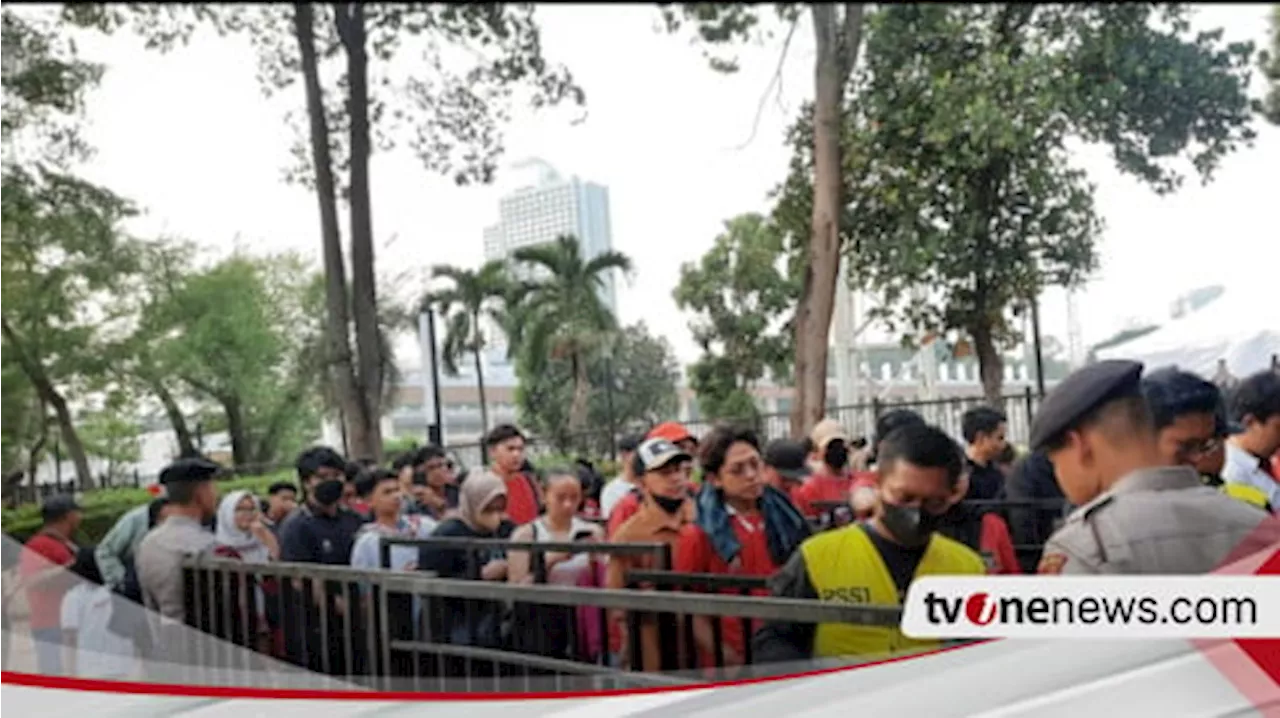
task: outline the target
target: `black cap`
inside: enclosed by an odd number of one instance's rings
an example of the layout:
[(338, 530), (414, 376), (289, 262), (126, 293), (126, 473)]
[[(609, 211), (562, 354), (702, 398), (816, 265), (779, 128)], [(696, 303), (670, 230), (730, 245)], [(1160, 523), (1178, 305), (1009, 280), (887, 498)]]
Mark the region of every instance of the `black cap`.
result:
[(160, 484), (165, 485), (172, 483), (207, 481), (212, 480), (222, 473), (222, 467), (215, 463), (203, 458), (188, 458), (177, 460), (165, 468), (160, 475)]
[(626, 452), (635, 452), (639, 447), (645, 438), (643, 434), (633, 433), (624, 435), (619, 439), (618, 446), (619, 451)]
[(771, 442), (766, 446), (763, 457), (766, 464), (786, 479), (801, 481), (811, 473), (807, 463), (807, 453), (803, 442), (786, 439), (778, 439)]
[(41, 513), (42, 521), (47, 523), (59, 520), (71, 512), (81, 510), (73, 496), (67, 495), (54, 495), (45, 500), (41, 507)]
[(1142, 363), (1126, 360), (1106, 360), (1084, 367), (1065, 378), (1043, 401), (1032, 423), (1029, 442), (1033, 451), (1044, 449), (1065, 432), (1077, 426), (1079, 421), (1101, 406), (1121, 397), (1140, 395), (1140, 379), (1143, 368)]

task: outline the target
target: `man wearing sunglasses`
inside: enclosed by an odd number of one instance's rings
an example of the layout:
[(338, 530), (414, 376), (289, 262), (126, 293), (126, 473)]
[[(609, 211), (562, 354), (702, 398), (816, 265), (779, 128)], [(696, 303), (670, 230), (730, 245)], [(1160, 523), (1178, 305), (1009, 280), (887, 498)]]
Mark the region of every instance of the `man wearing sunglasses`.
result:
[(1142, 392), (1150, 409), (1157, 433), (1158, 448), (1164, 463), (1171, 466), (1184, 465), (1196, 468), (1208, 485), (1216, 487), (1233, 497), (1259, 507), (1269, 509), (1267, 496), (1254, 487), (1241, 484), (1224, 484), (1221, 475), (1225, 459), (1224, 442), (1228, 432), (1223, 398), (1218, 387), (1194, 374), (1170, 368), (1149, 373), (1141, 381)]

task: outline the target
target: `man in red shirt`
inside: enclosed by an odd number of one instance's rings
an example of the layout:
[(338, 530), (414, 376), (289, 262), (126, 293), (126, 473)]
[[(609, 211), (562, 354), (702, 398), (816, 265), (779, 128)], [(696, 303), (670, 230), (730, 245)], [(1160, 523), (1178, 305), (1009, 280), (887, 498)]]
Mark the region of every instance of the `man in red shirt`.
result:
[[(752, 430), (719, 426), (702, 441), (702, 463), (709, 486), (699, 494), (697, 521), (682, 527), (675, 552), (675, 572), (761, 577), (771, 576), (810, 533), (807, 523), (783, 492), (766, 483), (758, 438)], [(725, 667), (742, 666), (746, 641), (758, 625), (745, 631), (742, 619), (726, 618), (721, 621), (722, 649)], [(694, 638), (698, 645), (701, 664), (706, 667), (714, 666), (715, 646), (711, 619), (698, 615), (694, 620)], [(761, 588), (756, 595), (768, 595), (767, 588)], [(725, 589), (725, 593), (738, 593), (733, 589)]]
[(763, 459), (765, 463), (764, 472), (764, 482), (785, 494), (794, 501), (794, 494), (812, 472), (808, 464), (808, 451), (804, 443), (787, 439), (777, 439), (769, 443), (764, 450)]
[(523, 525), (532, 521), (540, 515), (543, 500), (541, 488), (535, 480), (521, 470), (524, 463), (526, 438), (514, 425), (504, 424), (494, 427), (486, 436), (484, 442), (493, 472), (503, 479), (507, 492), (507, 516), (515, 525)]
[(63, 634), (60, 621), (60, 610), (64, 594), (73, 585), (74, 579), (68, 568), (75, 560), (78, 549), (71, 538), (79, 527), (82, 515), (80, 508), (71, 496), (55, 496), (48, 499), (41, 508), (43, 524), (40, 530), (26, 542), (19, 564), (19, 584), (26, 589), (31, 633), (35, 645), (38, 670), (45, 675), (56, 676), (62, 674), (62, 662)]
[(812, 474), (793, 495), (797, 507), (805, 517), (818, 518), (824, 515), (823, 509), (814, 505), (819, 502), (833, 502), (848, 503), (853, 487), (852, 475), (849, 470), (850, 452), (850, 439), (843, 427), (835, 419), (825, 419), (812, 428), (811, 437), (815, 455), (819, 459)]

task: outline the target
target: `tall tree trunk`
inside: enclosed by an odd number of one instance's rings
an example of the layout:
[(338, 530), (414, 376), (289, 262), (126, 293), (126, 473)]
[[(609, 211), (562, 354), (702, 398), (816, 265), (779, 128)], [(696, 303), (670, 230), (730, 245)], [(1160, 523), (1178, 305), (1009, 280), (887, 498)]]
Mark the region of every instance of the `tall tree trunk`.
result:
[(29, 354), (23, 341), (7, 320), (0, 323), (0, 331), (8, 342), (22, 369), (32, 383), (42, 403), (53, 408), (63, 441), (76, 467), (78, 489), (83, 490), (95, 488), (95, 482), (90, 470), (85, 450), (76, 430), (68, 405), (51, 381), (39, 359)]
[(96, 482), (91, 472), (84, 446), (79, 437), (66, 401), (51, 384), (46, 383), (43, 387), (37, 386), (40, 391), (45, 392), (46, 400), (53, 409), (59, 427), (63, 442), (76, 468), (77, 480), (77, 488), (81, 491), (91, 490), (96, 487)]
[(294, 3), (294, 31), (299, 47), (310, 126), (310, 134), (321, 228), (326, 282), (326, 331), (329, 354), (328, 370), (336, 385), (338, 401), (342, 409), (345, 436), (364, 437), (368, 434), (363, 401), (354, 368), (349, 335), (350, 325), (345, 267), (338, 221), (335, 184), (329, 140), (330, 136), (320, 83), (314, 33), (314, 13), (310, 3)]
[(244, 415), (242, 403), (238, 397), (231, 396), (219, 398), (226, 416), (234, 464), (238, 470), (243, 471), (253, 472), (258, 468), (253, 466), (250, 452), (251, 444)]
[(985, 399), (992, 407), (1002, 408), (1003, 394), (1002, 389), (1004, 368), (1003, 359), (995, 344), (992, 324), (989, 319), (979, 319), (971, 329), (974, 343), (974, 349), (979, 365), (979, 370)]
[(571, 442), (579, 445), (583, 443), (582, 433), (586, 427), (589, 395), (589, 382), (585, 357), (582, 356), (580, 351), (575, 350), (570, 354), (571, 368), (573, 373), (574, 389), (570, 412)]
[(48, 439), (48, 417), (46, 404), (41, 398), (38, 402), (39, 420), (39, 433), (35, 441), (28, 451), (28, 482), (31, 488), (33, 500), (38, 501), (39, 497), (37, 476), (41, 454)]
[(845, 4), (843, 20), (837, 18), (836, 5), (814, 4), (811, 9), (816, 41), (815, 71), (813, 212), (811, 231), (795, 324), (795, 398), (791, 415), (792, 435), (802, 436), (825, 415), (830, 329), (838, 280), (840, 252), (840, 216), (843, 210), (841, 164), (841, 132), (845, 87), (854, 66), (861, 39), (862, 4)]
[(168, 419), (175, 433), (179, 446), (179, 456), (194, 456), (197, 452), (196, 443), (180, 407), (172, 394), (159, 378), (150, 382), (152, 391), (161, 403)]
[(361, 3), (347, 3), (336, 7), (338, 31), (347, 55), (347, 74), (349, 87), (348, 108), (350, 119), (350, 205), (353, 314), (357, 344), (358, 374), (366, 424), (363, 435), (355, 437), (355, 455), (382, 460), (380, 425), (383, 378), (382, 346), (379, 333), (369, 175), (370, 139), (369, 135), (366, 32), (364, 9)]
[(477, 379), (478, 398), (479, 398), (482, 435), (486, 434), (490, 428), (489, 424), (486, 391), (484, 379), (482, 355), (482, 348), (476, 347), (473, 352)]

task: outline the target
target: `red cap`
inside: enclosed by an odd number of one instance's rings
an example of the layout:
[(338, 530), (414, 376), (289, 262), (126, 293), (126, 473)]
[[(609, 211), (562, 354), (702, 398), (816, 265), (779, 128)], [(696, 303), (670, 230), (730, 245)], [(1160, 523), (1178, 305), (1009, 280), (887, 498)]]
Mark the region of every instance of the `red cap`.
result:
[(661, 423), (654, 427), (645, 438), (650, 439), (658, 438), (665, 439), (673, 443), (677, 443), (687, 440), (696, 440), (681, 423), (672, 421)]

